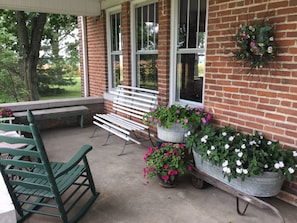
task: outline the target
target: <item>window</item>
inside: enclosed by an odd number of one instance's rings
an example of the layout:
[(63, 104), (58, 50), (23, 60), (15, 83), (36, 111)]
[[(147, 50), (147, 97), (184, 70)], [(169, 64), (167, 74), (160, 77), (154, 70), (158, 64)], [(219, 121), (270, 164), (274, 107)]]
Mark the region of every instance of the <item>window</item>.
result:
[(157, 58), (158, 54), (158, 3), (152, 3), (148, 5), (135, 6), (135, 44), (136, 68), (136, 86), (144, 88), (149, 89), (157, 90), (158, 86)]
[(109, 84), (110, 88), (114, 88), (123, 83), (123, 65), (122, 46), (121, 25), (121, 14), (122, 13), (119, 12), (115, 13), (110, 13), (109, 18), (108, 24), (109, 29), (107, 30), (108, 38), (111, 41), (108, 41), (109, 45), (108, 46), (109, 69), (109, 73), (110, 77), (109, 80)]
[(205, 72), (206, 35), (207, 0), (179, 0), (175, 12), (177, 13), (177, 17), (174, 28), (176, 36), (173, 51), (175, 55), (174, 58), (175, 62), (171, 64), (177, 65), (174, 69), (175, 76), (174, 80), (175, 80), (174, 102), (188, 103), (193, 102), (203, 103), (203, 87)]

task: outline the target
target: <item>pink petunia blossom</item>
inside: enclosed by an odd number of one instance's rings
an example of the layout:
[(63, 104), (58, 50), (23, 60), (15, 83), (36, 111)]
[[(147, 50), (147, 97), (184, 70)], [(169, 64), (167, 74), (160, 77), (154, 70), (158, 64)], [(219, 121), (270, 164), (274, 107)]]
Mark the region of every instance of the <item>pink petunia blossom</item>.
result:
[(188, 123), (188, 119), (184, 119), (184, 123)]
[(169, 176), (167, 175), (163, 176), (162, 175), (162, 179), (166, 181), (170, 180), (169, 179)]
[(192, 169), (192, 166), (188, 166), (187, 169), (189, 171), (193, 170)]
[(201, 118), (202, 123), (205, 124), (207, 123), (206, 119), (204, 118), (205, 117)]
[(165, 164), (164, 167), (164, 169), (168, 169), (169, 166)]
[(149, 170), (150, 171), (152, 172), (156, 169), (154, 167), (150, 167)]

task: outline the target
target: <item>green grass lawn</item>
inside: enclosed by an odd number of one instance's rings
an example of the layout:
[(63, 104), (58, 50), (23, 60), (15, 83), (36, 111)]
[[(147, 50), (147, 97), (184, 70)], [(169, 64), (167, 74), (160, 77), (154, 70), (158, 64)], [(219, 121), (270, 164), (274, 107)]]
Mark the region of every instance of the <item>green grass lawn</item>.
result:
[(75, 79), (76, 83), (75, 85), (69, 86), (60, 87), (61, 89), (62, 87), (65, 91), (59, 94), (55, 95), (45, 96), (41, 96), (40, 99), (41, 100), (57, 99), (70, 98), (76, 98), (81, 97), (82, 92), (81, 91), (81, 79), (80, 77), (76, 77)]

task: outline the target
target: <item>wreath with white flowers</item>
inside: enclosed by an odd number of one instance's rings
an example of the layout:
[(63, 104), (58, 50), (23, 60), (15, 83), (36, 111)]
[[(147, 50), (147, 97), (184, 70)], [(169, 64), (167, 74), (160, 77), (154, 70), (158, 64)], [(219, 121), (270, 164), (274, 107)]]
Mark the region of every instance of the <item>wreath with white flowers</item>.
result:
[(241, 60), (252, 70), (256, 68), (262, 68), (270, 62), (274, 60), (276, 56), (277, 46), (275, 39), (273, 35), (273, 26), (270, 24), (265, 24), (267, 23), (260, 24), (257, 22), (252, 25), (241, 25), (238, 32), (236, 36), (236, 42), (239, 49), (237, 50), (235, 55), (237, 60)]

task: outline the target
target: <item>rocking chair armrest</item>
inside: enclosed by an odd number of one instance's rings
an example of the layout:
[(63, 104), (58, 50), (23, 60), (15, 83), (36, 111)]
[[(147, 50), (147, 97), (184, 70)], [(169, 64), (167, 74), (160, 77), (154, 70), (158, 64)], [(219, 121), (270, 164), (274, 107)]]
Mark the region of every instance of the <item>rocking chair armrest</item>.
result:
[(85, 157), (88, 152), (92, 150), (92, 146), (90, 145), (83, 145), (79, 151), (69, 160), (66, 164), (55, 176), (55, 178), (57, 178), (63, 175), (73, 168), (73, 167), (77, 166), (78, 163)]

